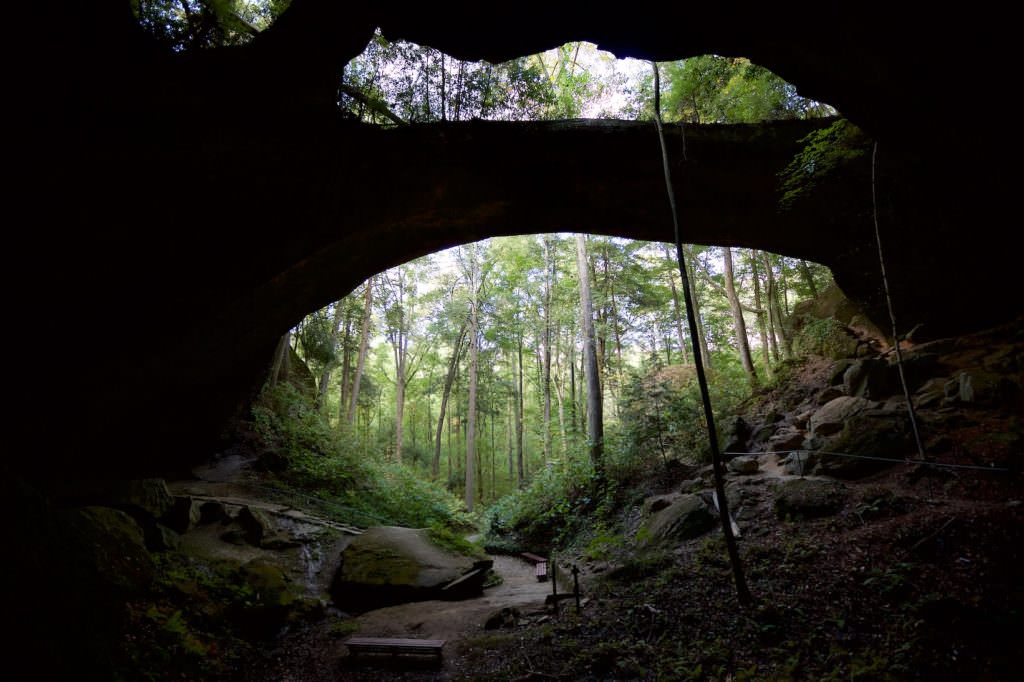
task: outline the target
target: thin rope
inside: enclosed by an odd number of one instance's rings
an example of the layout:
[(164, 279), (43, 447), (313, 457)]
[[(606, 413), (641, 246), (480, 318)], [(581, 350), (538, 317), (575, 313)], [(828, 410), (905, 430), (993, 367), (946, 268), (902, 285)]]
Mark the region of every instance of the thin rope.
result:
[(877, 158), (878, 144), (876, 140), (873, 144), (871, 173), (873, 219), (884, 291), (891, 324), (899, 377), (906, 403), (914, 437), (920, 459), (925, 460), (925, 453), (918, 427), (916, 416), (904, 371), (899, 337), (897, 331), (897, 324), (887, 276), (879, 225), (877, 195)]
[(1003, 473), (1011, 472), (1010, 468), (1004, 467), (942, 463), (926, 460), (919, 460), (907, 458), (888, 458), (877, 456), (861, 455), (822, 450), (795, 449), (791, 450), (768, 451), (752, 453), (748, 452), (722, 452), (723, 455), (735, 456), (780, 455), (795, 453), (819, 454), (823, 455), (886, 462), (897, 464), (918, 465), (939, 468), (959, 469)]
[[(694, 363), (700, 389), (712, 459), (716, 491), (719, 502), (719, 513), (740, 604), (747, 604), (753, 601), (745, 580), (731, 523), (724, 487), (724, 468), (719, 450), (717, 434), (703, 362), (700, 352), (694, 347)], [(660, 77), (657, 65), (653, 60), (651, 64), (654, 71), (654, 116), (662, 154), (662, 163), (669, 205), (671, 210), (678, 267), (681, 279), (691, 340), (699, 340), (698, 331), (688, 275), (683, 253), (679, 221), (660, 109)]]

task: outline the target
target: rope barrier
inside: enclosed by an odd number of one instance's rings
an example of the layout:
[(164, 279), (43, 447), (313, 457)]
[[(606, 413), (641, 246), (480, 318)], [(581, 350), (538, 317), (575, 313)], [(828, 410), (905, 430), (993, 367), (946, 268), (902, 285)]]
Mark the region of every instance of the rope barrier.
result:
[(803, 449), (792, 449), (794, 450), (768, 451), (756, 453), (744, 452), (725, 452), (721, 454), (732, 456), (745, 456), (765, 454), (780, 455), (795, 453), (806, 453), (866, 460), (887, 462), (895, 464), (918, 465), (940, 468), (960, 469), (1004, 473), (1009, 473), (1013, 471), (1008, 467), (1003, 467), (942, 463), (925, 460), (905, 458), (888, 458), (876, 456), (860, 455), (823, 450)]

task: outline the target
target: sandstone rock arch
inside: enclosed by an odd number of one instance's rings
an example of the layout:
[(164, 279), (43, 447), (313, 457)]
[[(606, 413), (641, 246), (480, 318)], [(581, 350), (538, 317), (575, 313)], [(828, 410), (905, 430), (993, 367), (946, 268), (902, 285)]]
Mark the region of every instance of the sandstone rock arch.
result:
[[(332, 105), (339, 66), (360, 51), (375, 27), (468, 58), (504, 59), (575, 39), (589, 39), (626, 55), (667, 59), (709, 52), (745, 55), (790, 80), (809, 96), (831, 103), (881, 141), (885, 210), (897, 223), (887, 232), (901, 314), (940, 330), (977, 326), (1009, 314), (1004, 302), (986, 295), (989, 287), (1011, 287), (1010, 253), (961, 248), (965, 234), (981, 245), (999, 244), (1011, 232), (1002, 216), (1011, 196), (1006, 154), (993, 127), (982, 129), (965, 118), (934, 115), (948, 105), (947, 83), (971, 75), (984, 89), (998, 80), (985, 67), (1001, 46), (986, 18), (962, 13), (922, 30), (919, 20), (848, 14), (841, 19), (774, 9), (734, 15), (722, 8), (676, 9), (654, 17), (640, 6), (612, 15), (492, 8), (467, 12), (457, 2), (416, 10), (348, 7), (346, 3), (297, 0), (275, 25), (247, 47), (185, 56), (158, 53), (133, 23), (127, 3), (69, 3), (31, 50), (20, 107), (28, 119), (15, 146), (22, 177), (16, 212), (25, 218), (10, 248), (36, 276), (14, 317), (37, 320), (40, 307), (63, 301), (51, 330), (44, 320), (40, 354), (62, 356), (67, 328), (76, 329), (77, 382), (89, 390), (56, 434), (42, 414), (24, 423), (57, 438), (58, 468), (82, 463), (152, 469), (202, 455), (227, 417), (243, 402), (281, 330), (303, 313), (339, 295), (376, 270), (440, 247), (493, 234), (563, 229), (666, 239), (653, 133), (632, 125), (531, 124), (428, 126), (385, 132), (338, 120)], [(685, 221), (696, 231), (693, 241), (757, 246), (817, 260), (832, 266), (850, 296), (877, 303), (877, 271), (867, 214), (870, 198), (866, 167), (821, 192), (797, 215), (780, 216), (769, 200), (768, 179), (809, 123), (690, 131), (694, 160), (680, 176)], [(551, 159), (578, 157), (579, 169), (567, 190), (546, 173)]]

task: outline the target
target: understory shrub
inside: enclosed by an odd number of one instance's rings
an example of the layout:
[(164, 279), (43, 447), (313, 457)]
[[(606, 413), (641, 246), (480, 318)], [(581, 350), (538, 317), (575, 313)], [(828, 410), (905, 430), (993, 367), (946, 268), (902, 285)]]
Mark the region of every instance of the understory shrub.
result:
[(423, 479), (405, 465), (378, 460), (364, 455), (351, 435), (332, 428), (325, 417), (315, 409), (309, 400), (288, 383), (282, 383), (275, 387), (265, 389), (252, 410), (253, 426), (262, 447), (275, 455), (283, 463), (276, 475), (279, 485), (322, 500), (326, 508), (342, 520), (358, 525), (377, 523), (415, 527), (438, 527), (463, 528), (473, 525), (474, 519), (463, 511), (461, 501), (435, 483)]

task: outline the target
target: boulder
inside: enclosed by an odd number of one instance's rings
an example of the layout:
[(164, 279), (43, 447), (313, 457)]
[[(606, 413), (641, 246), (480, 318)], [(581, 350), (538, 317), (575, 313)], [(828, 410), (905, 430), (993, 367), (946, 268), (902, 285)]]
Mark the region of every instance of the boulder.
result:
[(460, 595), (479, 593), (492, 562), (463, 555), (434, 543), (428, 530), (386, 526), (371, 527), (351, 542), (342, 553), (340, 566), (331, 585), (331, 593), (336, 605), (349, 611), (358, 611), (406, 602), (448, 597), (441, 589), (475, 571), (473, 578), (460, 584)]
[(155, 552), (172, 550), (176, 550), (180, 547), (181, 541), (178, 533), (164, 525), (151, 520), (150, 522), (143, 525), (145, 544), (148, 549)]
[(866, 398), (876, 400), (892, 394), (897, 391), (899, 387), (896, 369), (883, 360), (873, 359), (863, 359), (855, 362), (848, 367), (843, 378), (843, 385), (846, 395)]
[(737, 415), (725, 419), (719, 429), (720, 435), (721, 450), (723, 453), (730, 452), (742, 452), (746, 451), (746, 445), (751, 433), (750, 427), (742, 417)]
[(239, 568), (240, 588), (247, 597), (233, 607), (234, 614), (243, 633), (253, 638), (270, 638), (279, 632), (281, 628), (296, 617), (305, 605), (299, 597), (297, 589), (291, 582), (280, 566), (263, 558), (254, 558)]
[[(834, 452), (895, 460), (901, 459), (913, 453), (915, 447), (907, 416), (903, 411), (893, 412), (872, 409), (854, 415), (847, 419), (839, 433), (827, 439), (822, 449)], [(872, 473), (888, 465), (887, 462), (874, 459), (861, 459), (822, 454), (815, 473), (842, 478), (855, 478)]]
[(942, 401), (945, 396), (945, 392), (944, 387), (947, 382), (946, 378), (932, 378), (923, 383), (917, 390), (916, 394), (912, 397), (915, 407), (921, 408), (928, 407), (937, 407)]
[(680, 493), (690, 493), (700, 489), (705, 485), (703, 480), (699, 479), (688, 479), (680, 483), (678, 487)]
[(485, 630), (503, 629), (510, 629), (515, 627), (520, 616), (520, 612), (515, 607), (504, 607), (490, 614), (483, 625)]
[(106, 507), (92, 506), (67, 511), (61, 515), (59, 523), (62, 535), (64, 569), (78, 581), (81, 589), (99, 589), (119, 593), (135, 593), (150, 584), (154, 573), (153, 561), (146, 548), (142, 529), (132, 517), (122, 511)]
[(803, 432), (793, 427), (786, 427), (779, 430), (767, 443), (767, 450), (770, 452), (776, 452), (792, 450), (801, 448), (804, 441), (805, 436)]
[(749, 475), (757, 473), (760, 468), (759, 462), (756, 458), (747, 456), (741, 456), (733, 459), (728, 462), (728, 470), (736, 474), (745, 475)]
[(797, 414), (794, 418), (793, 425), (798, 429), (804, 429), (806, 428), (810, 418), (814, 414), (814, 410), (807, 410)]
[(846, 492), (844, 485), (834, 481), (807, 479), (792, 479), (782, 482), (775, 490), (775, 499), (774, 504), (776, 512), (780, 518), (816, 518), (835, 514), (842, 508)]
[(823, 405), (835, 399), (845, 395), (841, 388), (830, 386), (821, 391), (816, 397), (815, 401), (817, 405)]
[(846, 420), (872, 406), (871, 402), (862, 398), (849, 396), (840, 396), (828, 402), (812, 415), (809, 421), (809, 426), (812, 434), (818, 436), (826, 436), (841, 431)]
[(276, 534), (276, 525), (270, 516), (264, 511), (245, 506), (238, 513), (237, 520), (247, 541), (254, 546), (259, 546), (265, 539), (269, 539)]
[(100, 506), (117, 508), (135, 517), (149, 516), (155, 519), (161, 518), (173, 507), (174, 501), (163, 479), (153, 478), (145, 479), (74, 481), (66, 491), (58, 488), (54, 492), (54, 498), (61, 506)]
[(751, 450), (759, 451), (764, 449), (763, 446), (775, 433), (779, 427), (777, 423), (763, 423), (754, 428), (749, 440), (751, 446)]
[(200, 504), (189, 496), (175, 496), (173, 504), (169, 511), (161, 519), (162, 523), (177, 533), (185, 533), (200, 522)]
[[(942, 373), (940, 356), (934, 352), (919, 351), (915, 352), (903, 353), (902, 364), (904, 376), (910, 392), (916, 391), (924, 384), (937, 375)], [(893, 377), (898, 378), (898, 370), (894, 354), (889, 361)]]
[(828, 382), (828, 386), (841, 386), (843, 383), (844, 375), (847, 370), (855, 361), (851, 359), (840, 359), (834, 363), (829, 373)]
[(680, 493), (671, 493), (669, 494), (652, 496), (645, 499), (642, 506), (643, 512), (645, 516), (661, 511), (671, 505), (674, 501), (680, 497)]
[(651, 515), (644, 526), (652, 541), (671, 540), (683, 540), (699, 536), (711, 529), (716, 518), (700, 496), (696, 494), (686, 494), (680, 496), (669, 506)]

